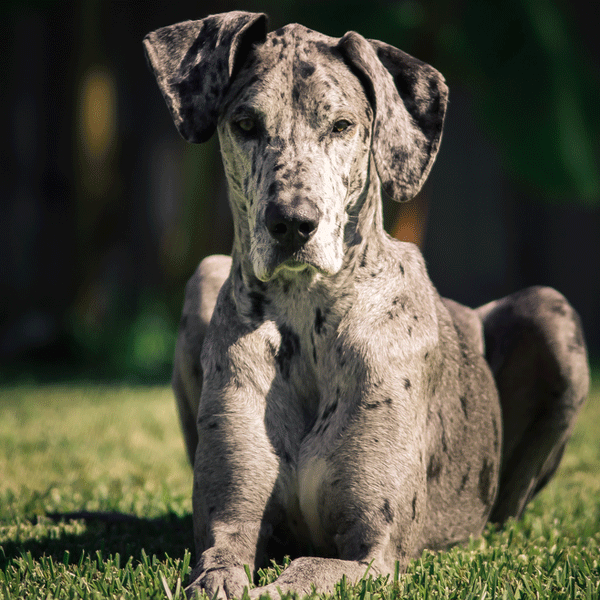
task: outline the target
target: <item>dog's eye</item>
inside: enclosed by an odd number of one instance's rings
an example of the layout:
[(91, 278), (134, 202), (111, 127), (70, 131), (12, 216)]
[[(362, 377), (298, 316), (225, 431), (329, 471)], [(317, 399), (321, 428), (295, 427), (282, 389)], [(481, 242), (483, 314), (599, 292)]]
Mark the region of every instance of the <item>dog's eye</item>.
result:
[(353, 124), (349, 121), (345, 119), (340, 119), (333, 124), (332, 131), (335, 133), (340, 133), (344, 132), (349, 129), (352, 125)]
[(234, 122), (236, 127), (244, 134), (253, 134), (256, 130), (256, 123), (252, 118), (248, 117), (244, 117)]

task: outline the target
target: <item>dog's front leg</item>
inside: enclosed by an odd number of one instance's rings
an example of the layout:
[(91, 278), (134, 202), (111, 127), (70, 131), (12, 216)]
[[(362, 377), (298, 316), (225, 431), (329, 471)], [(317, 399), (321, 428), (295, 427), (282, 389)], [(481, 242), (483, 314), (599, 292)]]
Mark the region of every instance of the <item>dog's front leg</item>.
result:
[[(233, 393), (229, 392), (227, 406), (222, 412), (200, 415), (199, 420), (200, 435), (195, 461), (193, 498), (194, 534), (199, 562), (192, 576), (192, 583), (187, 590), (202, 589), (212, 597), (216, 591), (219, 598), (240, 597), (245, 586), (250, 585), (243, 565), (254, 571), (260, 541), (268, 532), (267, 512), (277, 476), (277, 462), (265, 433), (262, 415), (264, 401), (254, 395), (253, 391), (242, 386)], [(200, 406), (205, 402), (204, 395)]]
[[(395, 380), (390, 383), (378, 382), (369, 389), (369, 381), (357, 380), (356, 373), (361, 367), (354, 364), (354, 377), (350, 371), (329, 378), (340, 397), (324, 398), (322, 409), (310, 433), (302, 440), (298, 481), (301, 511), (319, 554), (337, 558), (303, 557), (295, 559), (274, 583), (250, 591), (251, 599), (267, 593), (274, 599), (291, 590), (300, 594), (310, 593), (313, 586), (321, 592), (333, 592), (343, 575), (353, 585), (367, 572), (374, 576), (393, 573), (397, 560), (402, 571), (421, 548), (420, 542), (426, 498), (426, 488), (423, 443), (425, 416), (420, 407), (419, 394), (411, 398), (412, 389), (404, 382), (398, 387)], [(418, 385), (418, 377), (413, 377), (414, 387)]]
[[(196, 589), (204, 590), (211, 598), (216, 592), (219, 598), (240, 597), (245, 586), (249, 585), (244, 565), (254, 571), (262, 542), (270, 532), (270, 512), (276, 504), (274, 492), (279, 470), (279, 460), (268, 437), (265, 425), (265, 410), (270, 374), (265, 362), (264, 343), (251, 333), (233, 335), (229, 329), (217, 326), (221, 315), (216, 314), (207, 337), (202, 363), (205, 376), (198, 414), (198, 442), (194, 465), (193, 515), (196, 549), (199, 560), (187, 592), (191, 595)], [(231, 326), (232, 320), (223, 317)]]

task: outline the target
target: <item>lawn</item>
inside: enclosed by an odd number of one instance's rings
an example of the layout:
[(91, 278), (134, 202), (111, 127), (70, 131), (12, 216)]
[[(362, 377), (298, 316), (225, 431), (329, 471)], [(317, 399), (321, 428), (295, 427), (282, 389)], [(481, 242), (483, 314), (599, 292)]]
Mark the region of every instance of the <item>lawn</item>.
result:
[[(119, 387), (84, 385), (11, 386), (0, 390), (0, 598), (182, 598), (193, 551), (191, 507), (192, 472), (186, 460), (171, 391), (164, 387)], [(470, 599), (567, 598), (600, 599), (600, 387), (598, 380), (584, 409), (557, 476), (531, 504), (523, 520), (496, 531), (489, 527), (483, 536), (463, 547), (439, 554), (426, 553), (397, 579), (368, 579), (353, 587), (342, 581), (335, 595), (362, 600), (381, 598), (461, 598)], [(94, 518), (72, 520), (67, 513), (88, 510)], [(274, 569), (262, 575), (274, 577)], [(119, 521), (121, 513), (131, 516)]]

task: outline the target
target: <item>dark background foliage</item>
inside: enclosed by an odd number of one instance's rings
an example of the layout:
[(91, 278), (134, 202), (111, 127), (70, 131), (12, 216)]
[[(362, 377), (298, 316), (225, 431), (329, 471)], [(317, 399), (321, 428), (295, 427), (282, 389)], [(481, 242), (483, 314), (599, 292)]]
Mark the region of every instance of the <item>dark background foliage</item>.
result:
[(433, 281), (441, 293), (473, 307), (530, 284), (549, 284), (563, 292), (580, 312), (591, 351), (600, 353), (600, 128), (598, 116), (600, 51), (595, 4), (578, 0), (438, 0), (294, 2), (290, 0), (133, 1), (67, 0), (12, 1), (0, 7), (0, 157), (0, 372), (5, 380), (32, 378), (42, 380), (73, 377), (167, 381), (185, 282), (203, 255), (230, 250), (232, 232), (216, 139), (202, 146), (189, 146), (179, 138), (144, 58), (141, 41), (145, 33), (167, 24), (234, 9), (268, 12), (272, 29), (294, 20), (336, 37), (351, 29), (396, 46), (437, 67), (450, 86), (450, 103), (440, 155), (422, 192), (411, 204), (386, 206), (386, 226), (395, 236), (421, 244)]

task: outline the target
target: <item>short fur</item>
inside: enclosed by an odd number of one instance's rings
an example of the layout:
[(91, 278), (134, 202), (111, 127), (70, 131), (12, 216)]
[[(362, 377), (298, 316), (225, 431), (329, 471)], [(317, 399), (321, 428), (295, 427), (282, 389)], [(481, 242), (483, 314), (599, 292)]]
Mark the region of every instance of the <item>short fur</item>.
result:
[(277, 549), (295, 558), (274, 584), (251, 590), (251, 598), (265, 592), (331, 590), (344, 574), (353, 582), (366, 573), (391, 573), (397, 560), (402, 569), (425, 548), (441, 549), (479, 534), (490, 517), (498, 521), (520, 516), (529, 500), (554, 472), (590, 384), (585, 347), (578, 317), (558, 291), (535, 287), (474, 310), (440, 297), (430, 281), (418, 247), (389, 238), (382, 226), (381, 191), (398, 202), (413, 198), (427, 176), (440, 144), (448, 92), (442, 76), (433, 68), (388, 45), (350, 32), (338, 40), (294, 24), (267, 34), (265, 15), (234, 12), (170, 26), (149, 34), (144, 41), (148, 57), (179, 131), (190, 142), (203, 142), (218, 130), (235, 230), (232, 256), (206, 257), (188, 283), (175, 357), (173, 384), (194, 477), (194, 529), (198, 560), (188, 592), (198, 589), (223, 597), (239, 597), (248, 583), (243, 565), (255, 569)]

